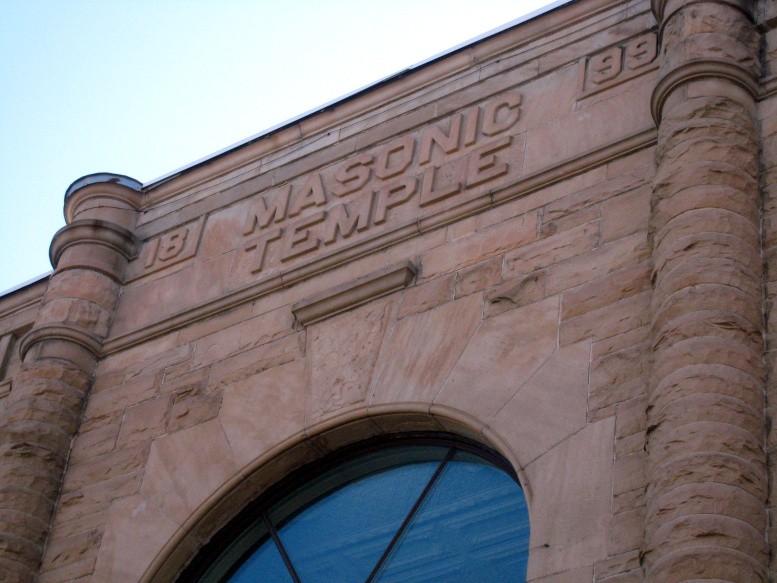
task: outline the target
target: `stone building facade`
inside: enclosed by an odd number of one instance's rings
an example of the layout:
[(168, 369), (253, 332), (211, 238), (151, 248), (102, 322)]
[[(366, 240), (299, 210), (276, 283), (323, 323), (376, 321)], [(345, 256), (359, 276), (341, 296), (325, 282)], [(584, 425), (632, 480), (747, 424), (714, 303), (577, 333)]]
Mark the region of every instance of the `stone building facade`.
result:
[(773, 524), (775, 464), (774, 297), (777, 293), (777, 75), (775, 70), (777, 6), (773, 0), (577, 0), (458, 50), (150, 185), (111, 173), (87, 176), (72, 184), (65, 197), (66, 226), (53, 237), (51, 276), (0, 297), (0, 580), (11, 582), (172, 582), (233, 517), (289, 473), (349, 444), (413, 431), (460, 436), (498, 451), (515, 470), (528, 502), (531, 528), (528, 581), (548, 582), (776, 581)]

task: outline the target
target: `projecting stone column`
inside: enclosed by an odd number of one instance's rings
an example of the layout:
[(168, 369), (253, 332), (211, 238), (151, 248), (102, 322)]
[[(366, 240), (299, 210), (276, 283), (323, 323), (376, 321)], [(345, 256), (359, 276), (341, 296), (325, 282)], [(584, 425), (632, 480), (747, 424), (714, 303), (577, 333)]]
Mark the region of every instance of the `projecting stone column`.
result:
[(35, 325), (19, 344), (24, 367), (14, 382), (11, 400), (0, 416), (0, 580), (7, 583), (35, 581), (53, 509), (59, 492), (73, 437), (77, 430), (94, 368), (111, 320), (128, 260), (136, 254), (136, 243), (132, 233), (139, 201), (140, 182), (108, 173), (81, 178), (67, 190), (65, 208), (67, 223), (54, 237), (50, 253), (55, 272), (51, 278)]
[(751, 15), (752, 3), (745, 0), (653, 0), (653, 9), (661, 28), (662, 48), (659, 80), (653, 95), (653, 113), (658, 124), (658, 169), (654, 184), (652, 224), (654, 270), (653, 321), (654, 358), (649, 406), (647, 511), (643, 563), (647, 581), (664, 583), (698, 580), (765, 582), (768, 552), (765, 543), (767, 478), (763, 446), (765, 430), (761, 294), (763, 273), (760, 255), (758, 169), (754, 98), (758, 73), (758, 39)]

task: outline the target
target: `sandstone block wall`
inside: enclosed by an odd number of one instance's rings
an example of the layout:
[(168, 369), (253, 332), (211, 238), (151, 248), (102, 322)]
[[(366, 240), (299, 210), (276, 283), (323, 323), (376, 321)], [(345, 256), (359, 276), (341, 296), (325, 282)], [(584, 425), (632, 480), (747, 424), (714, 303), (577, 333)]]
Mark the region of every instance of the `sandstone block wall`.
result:
[(529, 580), (546, 583), (718, 580), (768, 581), (772, 572), (773, 332), (773, 133), (772, 27), (777, 11), (771, 3), (578, 0), (167, 179), (144, 187), (114, 174), (88, 178), (71, 189), (66, 207), (69, 225), (55, 240), (52, 277), (0, 299), (0, 574), (8, 581), (172, 581), (205, 543), (252, 500), (291, 471), (345, 445), (372, 437), (411, 431), (442, 431), (474, 439), (501, 452), (515, 468), (529, 502), (531, 525)]

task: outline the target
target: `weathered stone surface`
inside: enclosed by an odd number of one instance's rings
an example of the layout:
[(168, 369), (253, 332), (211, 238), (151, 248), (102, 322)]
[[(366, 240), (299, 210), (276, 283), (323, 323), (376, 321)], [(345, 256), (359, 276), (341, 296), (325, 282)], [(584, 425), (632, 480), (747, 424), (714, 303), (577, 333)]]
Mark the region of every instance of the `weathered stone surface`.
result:
[[(366, 405), (369, 394), (369, 387), (375, 363), (381, 351), (386, 332), (396, 316), (397, 298), (391, 298), (374, 302), (311, 326), (307, 335), (309, 362), (309, 381), (306, 396), (306, 419), (309, 426), (328, 414), (357, 405)], [(442, 287), (452, 296), (452, 278)], [(405, 295), (399, 309), (400, 315), (404, 306)], [(302, 385), (297, 390), (302, 391)]]
[(459, 298), (463, 296), (483, 290), (499, 283), (501, 279), (502, 263), (501, 257), (497, 257), (492, 259), (484, 261), (471, 267), (458, 272), (455, 287), (455, 297)]
[(305, 369), (304, 361), (296, 361), (279, 366), (245, 379), (225, 388), (223, 402), (219, 415), (220, 422), (239, 467), (243, 467), (255, 459), (259, 452), (268, 450), (286, 438), (303, 431), (305, 424), (305, 406), (303, 398), (306, 390)]
[[(133, 233), (104, 245), (97, 236), (111, 227), (93, 224), (85, 241), (76, 241), (69, 226), (53, 247), (58, 269), (50, 280), (0, 299), (0, 338), (14, 338), (11, 357), (0, 356), (0, 433), (0, 580), (46, 583), (169, 581), (240, 508), (301, 466), (363, 439), (388, 440), (397, 433), (440, 432), (479, 442), (503, 454), (522, 482), (531, 515), (529, 582), (759, 581), (775, 576), (774, 469), (777, 353), (777, 234), (777, 101), (773, 74), (777, 19), (766, 1), (754, 8), (744, 0), (663, 0), (644, 1), (587, 0), (566, 5), (291, 124), (129, 195), (66, 203), (68, 220), (114, 216)], [(407, 287), (311, 323), (293, 316), (292, 308), (398, 263), (417, 265), (419, 278)], [(141, 208), (140, 225), (126, 223)]]
[(487, 420), (494, 416), (551, 356), (557, 346), (558, 298), (554, 297), (486, 320), (471, 339), (433, 402), (461, 410), (466, 410), (480, 419)]
[(499, 410), (490, 423), (494, 428), (511, 428), (508, 439), (515, 449), (520, 463), (525, 466), (553, 446), (583, 428), (586, 423), (586, 403), (588, 394), (589, 344), (584, 342), (559, 349), (550, 356), (526, 383), (516, 389), (514, 395)]
[(237, 468), (230, 446), (220, 423), (216, 419), (154, 440), (148, 457), (140, 493), (148, 500), (153, 500), (155, 508), (182, 524), (206, 498), (236, 472)]
[(538, 270), (593, 249), (599, 241), (599, 223), (584, 223), (583, 225), (561, 232), (525, 246), (520, 249), (506, 254), (504, 272), (506, 277), (514, 277)]
[[(141, 576), (162, 545), (169, 539), (179, 526), (168, 514), (150, 500), (156, 500), (137, 495), (125, 498), (115, 503), (112, 507), (100, 550), (94, 570), (94, 580), (116, 583), (139, 580)], [(143, 537), (136, 537), (132, 535), (135, 528), (144, 533)]]
[(429, 279), (471, 265), (505, 251), (527, 244), (537, 238), (538, 220), (538, 213), (527, 213), (471, 235), (434, 248), (422, 256), (422, 278)]
[[(529, 563), (528, 580), (540, 573), (559, 573), (579, 563), (583, 557), (594, 562), (606, 558), (609, 532), (611, 488), (602, 486), (601, 475), (612, 476), (612, 459), (611, 438), (614, 427), (612, 419), (592, 423), (563, 441), (526, 466), (525, 470), (533, 490), (533, 498), (531, 518), (532, 526), (530, 548), (535, 549)], [(559, 541), (559, 546), (545, 546), (550, 540)]]
[(471, 295), (431, 310), (399, 321), (394, 326), (383, 353), (376, 364), (372, 386), (372, 404), (419, 401), (428, 403), (432, 401), (477, 329), (481, 322), (481, 299), (476, 295)]
[(512, 279), (507, 281), (486, 293), (486, 302), (484, 312), (484, 317), (491, 317), (513, 309), (528, 305), (543, 299), (545, 295), (545, 272), (536, 272), (529, 275)]
[(293, 332), (293, 315), (286, 306), (257, 317), (251, 318), (203, 337), (197, 340), (192, 361), (193, 368), (197, 368), (229, 357), (271, 342)]

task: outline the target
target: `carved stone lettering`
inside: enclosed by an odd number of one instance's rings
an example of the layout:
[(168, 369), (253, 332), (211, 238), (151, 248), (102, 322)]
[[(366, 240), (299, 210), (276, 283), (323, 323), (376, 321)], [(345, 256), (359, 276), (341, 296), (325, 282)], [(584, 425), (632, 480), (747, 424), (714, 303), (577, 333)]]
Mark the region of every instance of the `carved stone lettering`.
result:
[[(412, 133), (396, 137), (372, 149), (358, 153), (333, 165), (256, 195), (246, 203), (246, 216), (241, 235), (248, 238), (242, 246), (243, 257), (238, 257), (238, 273), (248, 273), (241, 281), (246, 282), (272, 267), (276, 270), (293, 261), (320, 250), (338, 249), (338, 243), (369, 237), (379, 226), (382, 232), (392, 227), (415, 222), (445, 204), (457, 204), (479, 195), (483, 188), (508, 175), (520, 153), (513, 150), (514, 139), (510, 132), (520, 119), (522, 95), (515, 91), (510, 91), (451, 115)], [(642, 53), (635, 49), (633, 58), (643, 58)]]
[(657, 39), (655, 33), (651, 32), (629, 40), (617, 46), (610, 47), (583, 59), (581, 63), (581, 94), (579, 98), (583, 98), (626, 81), (632, 78), (657, 68), (656, 58), (657, 54)]
[[(130, 280), (131, 280), (181, 262), (192, 257), (196, 254), (204, 222), (204, 217), (196, 221), (179, 227), (158, 236), (148, 241), (142, 250), (140, 261), (131, 267)], [(263, 224), (268, 224), (273, 218), (270, 214), (270, 218)], [(260, 218), (256, 218), (257, 221), (264, 220), (264, 215)], [(265, 211), (266, 214), (272, 211)]]
[(589, 62), (589, 79), (591, 83), (598, 86), (611, 80), (618, 76), (622, 69), (622, 51), (621, 47), (615, 47), (592, 57)]

